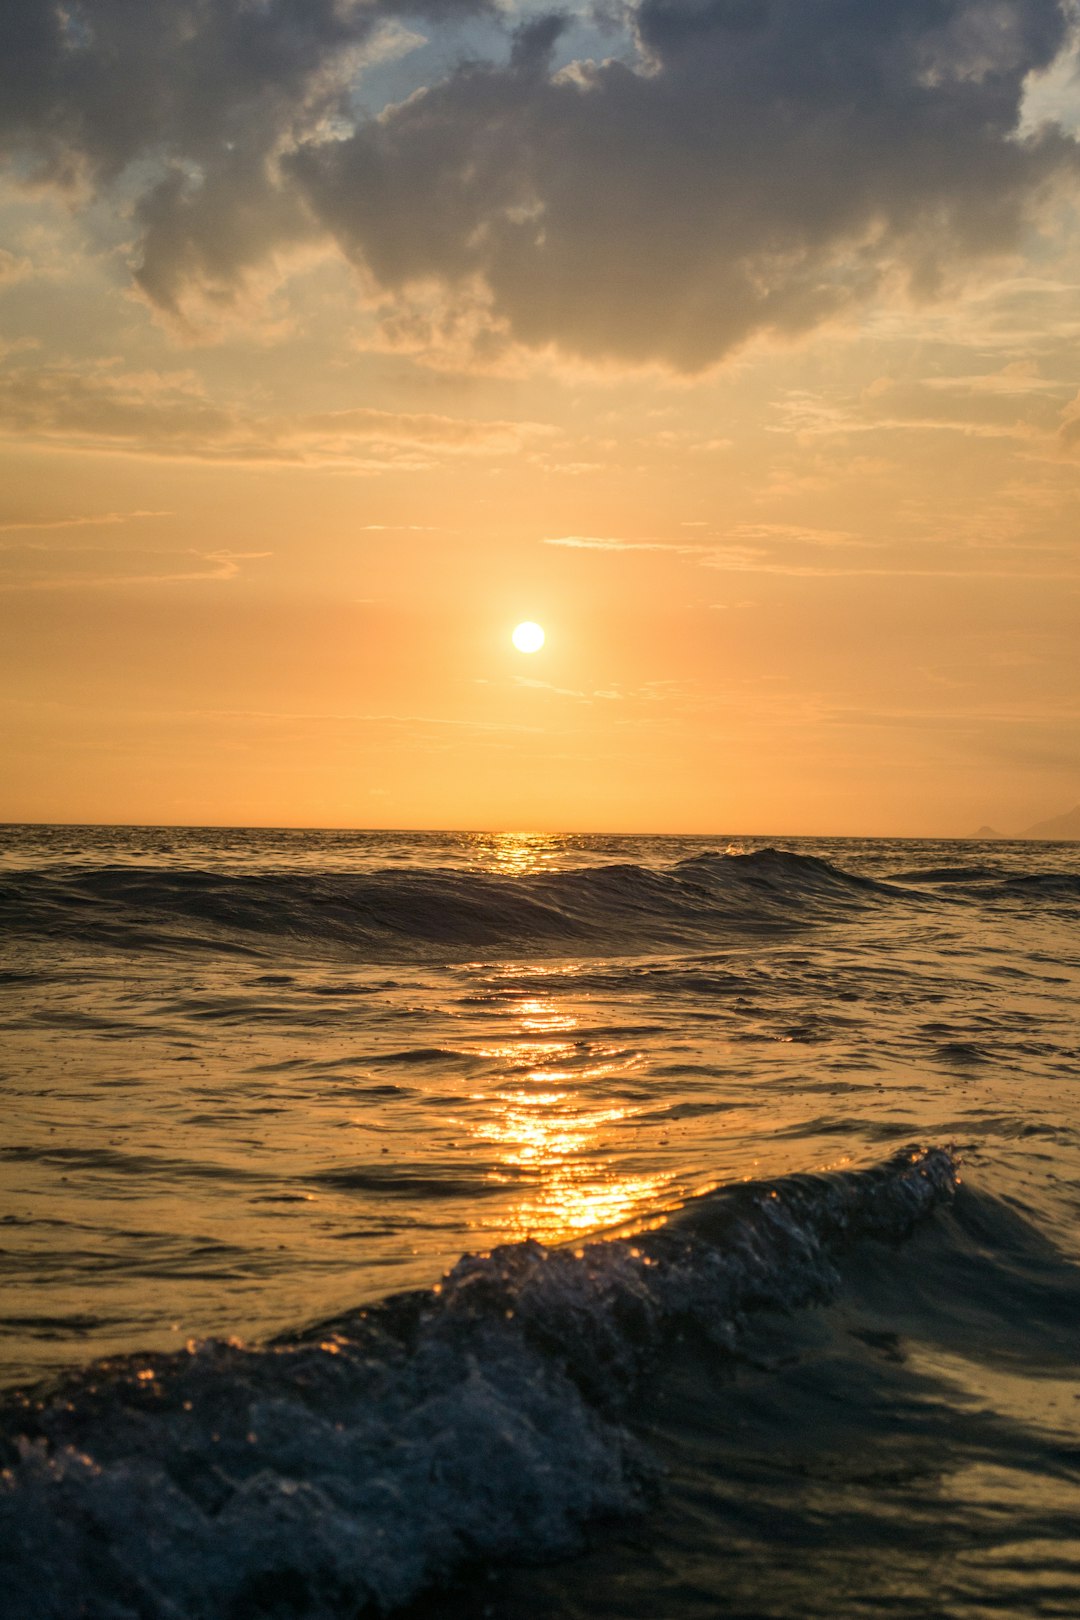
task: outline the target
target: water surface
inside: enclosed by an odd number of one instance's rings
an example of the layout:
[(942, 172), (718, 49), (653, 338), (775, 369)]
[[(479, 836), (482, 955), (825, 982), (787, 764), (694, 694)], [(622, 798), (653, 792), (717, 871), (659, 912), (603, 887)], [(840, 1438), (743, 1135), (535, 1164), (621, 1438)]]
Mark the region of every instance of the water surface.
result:
[[(9, 1389), (57, 1378), (56, 1396), (10, 1397), (2, 1430), (12, 1448), (0, 1503), (16, 1550), (8, 1586), (59, 1617), (87, 1590), (90, 1615), (350, 1614), (366, 1602), (527, 1615), (1074, 1614), (1079, 1611), (1077, 1289), (1080, 854), (1075, 845), (739, 839), (620, 839), (493, 835), (9, 828), (0, 833), (0, 1009), (5, 1128), (0, 1154), (0, 1376)], [(154, 1507), (155, 1558), (126, 1531), (133, 1495)], [(67, 1548), (50, 1587), (26, 1575), (50, 1535)], [(411, 1304), (365, 1310), (410, 1289)], [(223, 1405), (241, 1427), (223, 1440)]]

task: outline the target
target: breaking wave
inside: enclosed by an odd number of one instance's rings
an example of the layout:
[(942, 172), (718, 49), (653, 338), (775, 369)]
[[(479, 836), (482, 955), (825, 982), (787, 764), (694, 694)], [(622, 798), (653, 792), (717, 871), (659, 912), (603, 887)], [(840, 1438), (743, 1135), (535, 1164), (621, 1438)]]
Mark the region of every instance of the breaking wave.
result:
[(631, 1399), (677, 1333), (694, 1333), (720, 1356), (735, 1350), (748, 1312), (797, 1309), (835, 1292), (840, 1254), (858, 1239), (898, 1242), (953, 1192), (959, 1178), (952, 1151), (909, 1149), (870, 1170), (747, 1184), (698, 1197), (659, 1229), (552, 1250), (530, 1241), (463, 1258), (435, 1289), (397, 1297), (263, 1348), (217, 1342), (97, 1364), (45, 1394), (22, 1395), (0, 1412), (0, 1612), (43, 1620), (209, 1620), (252, 1615), (303, 1615), (311, 1620), (393, 1610), (477, 1560), (545, 1557), (574, 1548), (589, 1522), (642, 1508), (654, 1487), (654, 1461), (624, 1425)]

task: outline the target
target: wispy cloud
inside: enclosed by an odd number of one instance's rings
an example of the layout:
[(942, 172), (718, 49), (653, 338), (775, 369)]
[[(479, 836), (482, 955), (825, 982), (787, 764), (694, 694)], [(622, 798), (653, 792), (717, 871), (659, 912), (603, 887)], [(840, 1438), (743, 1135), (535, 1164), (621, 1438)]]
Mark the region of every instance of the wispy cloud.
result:
[(370, 725), (407, 730), (429, 728), (435, 732), (456, 731), (480, 734), (541, 734), (547, 728), (513, 722), (487, 721), (457, 717), (377, 711), (291, 710), (267, 710), (232, 708), (192, 710), (196, 717), (205, 719), (292, 723), (340, 725)]
[(82, 515), (56, 519), (0, 522), (0, 533), (52, 531), (120, 525), (140, 520), (162, 518), (174, 515), (171, 511), (137, 509), (132, 511)]
[(616, 537), (563, 536), (559, 537), (544, 537), (542, 544), (563, 548), (604, 552), (666, 552), (675, 555), (696, 555), (711, 549), (700, 545), (654, 540), (634, 540)]
[(0, 288), (12, 285), (29, 277), (32, 273), (32, 265), (26, 257), (18, 257), (7, 250), (0, 248)]
[(223, 462), (260, 462), (351, 467), (357, 470), (435, 456), (513, 454), (552, 437), (554, 429), (541, 422), (475, 418), (361, 407), (332, 411), (271, 415), (212, 401), (189, 374), (117, 373), (104, 368), (82, 372), (70, 368), (52, 367), (39, 369), (17, 368), (0, 373), (0, 435), (16, 435), (21, 443), (158, 457), (185, 458)]
[(976, 396), (1021, 397), (1035, 395), (1052, 395), (1062, 392), (1065, 385), (1041, 375), (1036, 362), (1032, 360), (1017, 360), (1007, 364), (997, 372), (965, 375), (927, 377), (922, 380), (921, 386), (931, 391)]
[(877, 543), (847, 530), (817, 528), (811, 525), (776, 522), (740, 523), (727, 531), (729, 538), (741, 541), (776, 541), (827, 549), (850, 546), (866, 546)]
[(62, 548), (37, 544), (0, 546), (0, 590), (44, 590), (116, 588), (196, 582), (222, 582), (237, 579), (243, 563), (271, 556), (270, 552), (189, 549), (177, 550), (120, 550), (97, 547)]
[[(1047, 442), (1048, 434), (1040, 425), (1020, 418), (1004, 421), (968, 416), (930, 415), (925, 412), (874, 414), (865, 400), (830, 400), (801, 391), (793, 391), (775, 407), (779, 421), (767, 424), (767, 431), (778, 434), (790, 434), (802, 442), (860, 435), (931, 433), (990, 440), (1012, 440), (1022, 443)], [(965, 390), (970, 395), (1010, 397), (1007, 387), (996, 390), (987, 387)], [(885, 390), (870, 397), (885, 397)]]
[[(901, 542), (872, 539), (846, 531), (820, 529), (781, 523), (738, 524), (707, 544), (574, 536), (544, 539), (544, 544), (615, 555), (623, 553), (652, 553), (690, 560), (697, 566), (719, 572), (814, 578), (860, 577), (1070, 579), (1080, 578), (1080, 562), (1069, 547), (996, 546), (982, 547), (947, 539)], [(1045, 553), (1044, 566), (1032, 569), (1033, 552)], [(1073, 438), (1080, 444), (1080, 408), (1078, 404)], [(836, 559), (841, 551), (851, 554), (842, 561)], [(988, 566), (989, 555), (996, 555), (994, 565)]]
[(1080, 449), (1080, 393), (1063, 409), (1058, 435), (1059, 444), (1068, 455), (1075, 455)]
[(591, 702), (590, 694), (578, 690), (563, 688), (546, 681), (516, 674), (513, 678), (514, 685), (520, 688), (549, 692), (553, 695), (564, 697), (583, 702)]
[(543, 680), (515, 674), (513, 684), (520, 688), (547, 692), (555, 696), (586, 704), (597, 702), (638, 703), (672, 702), (675, 698), (683, 695), (678, 683), (668, 680), (651, 681), (632, 687), (624, 687), (616, 683), (589, 691), (565, 688)]

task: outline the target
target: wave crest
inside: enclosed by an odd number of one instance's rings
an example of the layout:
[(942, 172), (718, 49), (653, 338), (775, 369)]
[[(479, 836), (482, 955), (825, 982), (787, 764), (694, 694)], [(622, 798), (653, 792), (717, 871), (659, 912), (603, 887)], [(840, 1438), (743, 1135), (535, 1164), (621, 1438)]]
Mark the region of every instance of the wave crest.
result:
[(869, 1171), (750, 1184), (695, 1199), (660, 1230), (552, 1251), (530, 1241), (463, 1258), (437, 1288), (352, 1313), (297, 1338), (260, 1349), (216, 1343), (96, 1365), (44, 1398), (20, 1397), (0, 1417), (7, 1466), (0, 1477), (0, 1585), (18, 1612), (58, 1620), (78, 1612), (120, 1619), (215, 1620), (225, 1614), (302, 1612), (316, 1620), (365, 1609), (392, 1610), (474, 1558), (547, 1556), (574, 1546), (590, 1519), (633, 1510), (647, 1496), (652, 1464), (621, 1423), (630, 1396), (674, 1332), (691, 1326), (720, 1348), (735, 1345), (744, 1313), (764, 1307), (792, 1310), (833, 1292), (838, 1254), (859, 1237), (898, 1240), (954, 1190), (958, 1171), (951, 1151), (913, 1149)]
[(0, 887), (0, 932), (128, 949), (208, 947), (263, 955), (280, 938), (316, 949), (344, 949), (375, 959), (393, 960), (422, 954), (584, 952), (625, 953), (665, 946), (691, 945), (749, 931), (775, 929), (841, 916), (904, 894), (902, 890), (845, 872), (817, 857), (769, 848), (743, 854), (701, 854), (664, 869), (626, 863), (516, 876), (486, 872), (400, 867), (342, 873), (281, 869), (244, 873), (169, 866), (53, 866), (11, 874)]

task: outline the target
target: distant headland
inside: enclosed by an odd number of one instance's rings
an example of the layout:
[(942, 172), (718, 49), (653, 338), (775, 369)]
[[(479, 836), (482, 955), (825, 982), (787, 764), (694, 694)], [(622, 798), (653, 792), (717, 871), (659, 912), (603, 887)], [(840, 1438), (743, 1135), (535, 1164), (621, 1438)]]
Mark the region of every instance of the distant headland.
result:
[(1059, 841), (1080, 840), (1080, 803), (1071, 810), (1060, 815), (1037, 822), (1014, 834), (1003, 834), (987, 824), (980, 826), (971, 836), (975, 839), (993, 839), (1007, 837), (1048, 841)]
[(1080, 839), (1080, 803), (1071, 810), (1063, 814), (1036, 823), (1023, 830), (1018, 837), (1045, 840), (1067, 840)]

